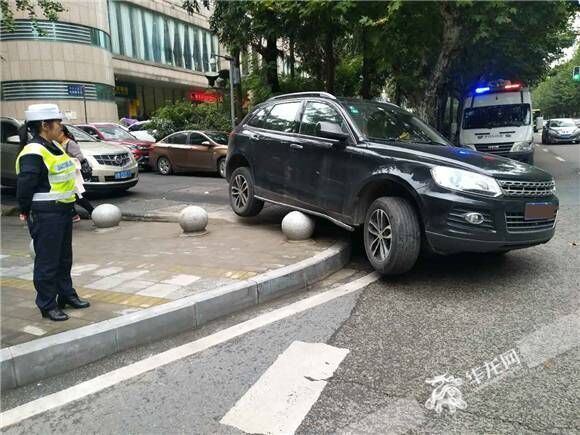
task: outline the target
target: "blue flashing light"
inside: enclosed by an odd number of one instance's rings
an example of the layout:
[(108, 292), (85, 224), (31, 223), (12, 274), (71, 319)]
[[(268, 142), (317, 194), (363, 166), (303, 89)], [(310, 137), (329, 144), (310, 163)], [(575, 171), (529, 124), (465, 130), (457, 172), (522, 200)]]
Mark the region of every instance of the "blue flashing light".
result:
[(488, 86), (484, 87), (480, 87), (475, 89), (475, 93), (477, 94), (481, 94), (487, 92), (488, 92), (492, 89)]

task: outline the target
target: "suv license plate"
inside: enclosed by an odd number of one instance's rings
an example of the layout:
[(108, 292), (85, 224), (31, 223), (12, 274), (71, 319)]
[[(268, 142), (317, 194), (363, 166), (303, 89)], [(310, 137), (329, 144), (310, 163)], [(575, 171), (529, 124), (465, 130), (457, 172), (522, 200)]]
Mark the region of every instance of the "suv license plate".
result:
[(526, 220), (545, 219), (549, 219), (553, 218), (556, 210), (554, 204), (550, 203), (527, 203), (525, 207), (525, 211), (524, 218)]
[(131, 176), (131, 171), (121, 171), (115, 173), (115, 179), (121, 179), (130, 178)]

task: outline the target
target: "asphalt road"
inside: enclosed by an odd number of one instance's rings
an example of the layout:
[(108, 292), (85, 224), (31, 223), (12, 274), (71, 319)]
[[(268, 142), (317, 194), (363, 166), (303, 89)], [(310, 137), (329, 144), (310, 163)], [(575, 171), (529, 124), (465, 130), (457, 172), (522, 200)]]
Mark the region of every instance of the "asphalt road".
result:
[[(463, 255), (423, 260), (404, 277), (383, 279), (339, 297), (331, 281), (309, 292), (233, 316), (182, 336), (120, 354), (71, 373), (2, 395), (3, 411), (29, 402), (43, 412), (7, 428), (6, 433), (46, 434), (53, 433), (242, 433), (238, 428), (255, 428), (246, 432), (276, 432), (292, 423), (299, 433), (580, 433), (580, 390), (579, 303), (580, 273), (580, 163), (576, 146), (537, 146), (536, 164), (555, 175), (561, 206), (556, 237), (546, 245), (509, 253), (505, 256)], [(425, 380), (446, 374), (462, 380), (455, 403), (461, 407), (452, 415), (446, 407), (441, 414), (424, 406), (434, 390)], [(188, 195), (179, 187), (182, 180), (190, 184), (220, 183), (224, 181), (181, 177), (166, 179), (172, 188), (158, 186), (156, 174), (146, 174), (142, 180), (151, 180), (151, 189), (160, 189), (170, 195)], [(76, 385), (93, 385), (110, 387), (69, 402), (72, 392), (66, 392), (61, 407), (51, 394)], [(342, 282), (356, 283), (371, 270), (359, 251), (343, 275)], [(169, 363), (139, 371), (133, 363), (168, 350), (175, 356)], [(241, 330), (240, 322), (255, 321), (254, 328), (233, 338), (224, 338), (224, 329)], [(126, 381), (109, 383), (112, 370), (122, 368), (132, 374)], [(296, 353), (302, 342), (313, 344), (315, 351)], [(213, 345), (193, 353), (201, 338)], [(325, 294), (327, 302), (316, 304), (312, 298)], [(279, 320), (267, 322), (268, 316), (281, 312)], [(46, 396), (47, 407), (32, 401)], [(301, 302), (308, 305), (300, 312), (292, 307)], [(304, 360), (311, 365), (303, 370)]]

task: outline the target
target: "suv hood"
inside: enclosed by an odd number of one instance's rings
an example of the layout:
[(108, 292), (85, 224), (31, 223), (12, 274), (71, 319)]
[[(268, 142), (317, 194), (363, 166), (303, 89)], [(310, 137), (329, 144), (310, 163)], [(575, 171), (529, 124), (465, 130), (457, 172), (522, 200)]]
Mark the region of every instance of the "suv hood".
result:
[(79, 145), (83, 154), (91, 156), (105, 154), (118, 154), (130, 152), (127, 148), (119, 144), (112, 143), (108, 142), (79, 142)]
[(503, 157), (458, 147), (407, 143), (401, 146), (373, 142), (367, 144), (372, 150), (380, 154), (391, 156), (395, 155), (400, 158), (412, 160), (418, 160), (433, 166), (437, 165), (454, 167), (491, 176), (498, 179), (503, 179), (529, 181), (549, 181), (554, 178), (548, 173), (534, 166)]

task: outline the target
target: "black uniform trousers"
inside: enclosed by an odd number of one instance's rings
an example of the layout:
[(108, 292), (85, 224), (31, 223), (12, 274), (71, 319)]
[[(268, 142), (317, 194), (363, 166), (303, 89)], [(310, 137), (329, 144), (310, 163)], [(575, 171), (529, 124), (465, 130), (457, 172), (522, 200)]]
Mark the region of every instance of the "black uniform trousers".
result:
[(56, 295), (67, 296), (77, 295), (72, 285), (71, 270), (73, 261), (72, 246), (72, 221), (71, 217), (72, 205), (63, 205), (50, 211), (31, 211), (28, 218), (28, 225), (30, 234), (33, 240), (35, 253), (33, 280), (37, 292), (36, 303), (39, 309), (47, 310), (57, 307)]

